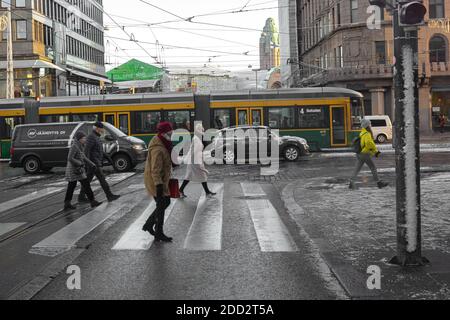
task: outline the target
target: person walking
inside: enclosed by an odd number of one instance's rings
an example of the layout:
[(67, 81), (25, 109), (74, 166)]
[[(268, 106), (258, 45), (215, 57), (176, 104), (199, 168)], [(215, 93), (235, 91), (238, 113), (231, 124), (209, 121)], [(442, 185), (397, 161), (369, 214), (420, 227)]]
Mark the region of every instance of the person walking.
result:
[(68, 159), (68, 163), (66, 169), (66, 178), (68, 182), (64, 205), (64, 210), (73, 210), (77, 208), (71, 204), (72, 198), (78, 182), (79, 182), (86, 192), (92, 208), (99, 206), (102, 203), (96, 201), (88, 180), (85, 168), (85, 164), (88, 163), (91, 167), (95, 167), (95, 164), (88, 159), (83, 152), (83, 146), (86, 142), (86, 135), (80, 131), (75, 134), (75, 139), (69, 152)]
[[(115, 201), (121, 197), (118, 195), (114, 195), (111, 190), (106, 180), (102, 169), (104, 156), (103, 151), (103, 144), (100, 138), (104, 132), (104, 126), (102, 122), (97, 122), (94, 124), (93, 131), (89, 135), (86, 142), (85, 149), (85, 154), (88, 159), (96, 165), (89, 168), (87, 175), (88, 182), (91, 183), (95, 174), (100, 183), (102, 188), (106, 195), (109, 202)], [(87, 202), (88, 200), (85, 195), (86, 194), (84, 188), (83, 188), (79, 196), (78, 201), (81, 202)]]
[(203, 157), (204, 146), (201, 138), (204, 133), (204, 129), (202, 124), (198, 124), (195, 129), (195, 133), (191, 145), (190, 149), (187, 156), (188, 161), (187, 168), (186, 176), (182, 185), (180, 191), (181, 198), (187, 198), (184, 192), (185, 189), (190, 182), (194, 182), (201, 183), (205, 192), (207, 197), (215, 196), (217, 194), (210, 191), (207, 182), (209, 173), (204, 164)]
[(439, 117), (439, 122), (440, 130), (441, 134), (443, 134), (445, 130), (445, 126), (447, 122), (446, 119), (446, 117), (441, 113)]
[(372, 173), (374, 179), (380, 189), (387, 187), (389, 184), (380, 180), (378, 174), (377, 169), (372, 159), (374, 156), (378, 158), (381, 153), (378, 150), (375, 143), (373, 138), (373, 134), (370, 121), (366, 119), (361, 121), (362, 131), (360, 135), (361, 152), (357, 154), (357, 163), (356, 168), (352, 177), (350, 181), (350, 189), (355, 190), (356, 186), (355, 181), (365, 163), (369, 167)]
[(166, 236), (163, 231), (165, 212), (171, 202), (169, 186), (170, 176), (171, 178), (173, 164), (171, 159), (171, 155), (173, 148), (171, 137), (173, 132), (173, 128), (171, 122), (161, 122), (157, 127), (158, 135), (153, 138), (149, 145), (148, 155), (145, 166), (144, 177), (145, 186), (148, 192), (155, 200), (156, 204), (156, 208), (144, 225), (142, 229), (155, 237), (155, 241), (172, 242), (173, 238)]

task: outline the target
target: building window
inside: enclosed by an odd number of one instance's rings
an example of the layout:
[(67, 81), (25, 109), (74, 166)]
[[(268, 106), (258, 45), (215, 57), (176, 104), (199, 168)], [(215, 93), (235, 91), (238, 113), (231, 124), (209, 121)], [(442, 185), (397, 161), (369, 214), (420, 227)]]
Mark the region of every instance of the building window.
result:
[(18, 8), (22, 8), (26, 6), (25, 0), (16, 0), (15, 3), (15, 7)]
[(444, 4), (444, 0), (430, 0), (429, 9), (429, 18), (432, 19), (443, 18), (445, 17)]
[(446, 62), (447, 60), (447, 45), (445, 39), (441, 36), (434, 36), (430, 41), (430, 49), (429, 47), (430, 55), (430, 62)]
[(382, 65), (386, 64), (386, 42), (384, 41), (376, 41), (375, 44), (375, 52), (376, 64), (380, 64)]
[(359, 22), (358, 21), (358, 0), (350, 0), (351, 2), (351, 23)]
[(16, 20), (16, 39), (21, 40), (26, 40), (27, 38), (27, 21), (25, 20)]
[(343, 51), (343, 47), (341, 46), (339, 46), (339, 67), (342, 68), (344, 67), (344, 62)]
[(337, 26), (340, 27), (341, 23), (341, 10), (340, 3), (338, 3), (337, 6)]

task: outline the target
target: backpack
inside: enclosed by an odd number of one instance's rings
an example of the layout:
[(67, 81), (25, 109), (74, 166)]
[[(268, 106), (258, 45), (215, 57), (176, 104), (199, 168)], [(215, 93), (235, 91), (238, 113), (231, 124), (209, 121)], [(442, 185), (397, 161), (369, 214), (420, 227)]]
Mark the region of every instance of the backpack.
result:
[(353, 140), (352, 147), (353, 151), (357, 154), (360, 154), (362, 152), (361, 141), (362, 136), (365, 136), (363, 135), (358, 137)]

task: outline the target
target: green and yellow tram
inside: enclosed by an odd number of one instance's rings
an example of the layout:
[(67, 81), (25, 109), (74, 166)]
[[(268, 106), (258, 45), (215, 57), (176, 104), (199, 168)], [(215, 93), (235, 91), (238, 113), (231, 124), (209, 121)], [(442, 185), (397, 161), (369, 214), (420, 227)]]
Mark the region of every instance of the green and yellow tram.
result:
[(53, 122), (93, 121), (99, 119), (112, 124), (127, 134), (141, 138), (147, 142), (155, 135), (157, 124), (161, 121), (171, 121), (176, 129), (181, 128), (192, 131), (195, 121), (203, 121), (205, 128), (214, 128), (244, 125), (263, 125), (280, 130), (281, 135), (300, 136), (307, 139), (312, 149), (317, 151), (323, 149), (349, 146), (360, 130), (359, 125), (363, 116), (363, 96), (358, 92), (342, 88), (330, 88), (312, 88), (279, 90), (224, 92), (212, 92), (208, 94), (152, 94), (114, 95), (44, 98), (39, 102), (22, 99), (6, 100), (0, 101), (0, 158), (8, 159), (12, 131), (16, 125), (32, 122), (48, 123)]

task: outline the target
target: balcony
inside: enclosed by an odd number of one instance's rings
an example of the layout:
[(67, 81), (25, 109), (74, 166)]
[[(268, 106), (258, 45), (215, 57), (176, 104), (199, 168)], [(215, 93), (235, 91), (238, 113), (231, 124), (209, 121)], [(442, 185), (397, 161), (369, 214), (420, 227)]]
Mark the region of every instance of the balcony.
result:
[(450, 76), (450, 62), (432, 62), (430, 65), (430, 69), (432, 76)]
[(302, 81), (312, 85), (325, 85), (331, 82), (350, 81), (357, 81), (379, 79), (389, 79), (393, 77), (393, 70), (392, 66), (388, 65), (360, 65), (358, 66), (339, 68), (328, 69), (321, 72), (311, 75)]

